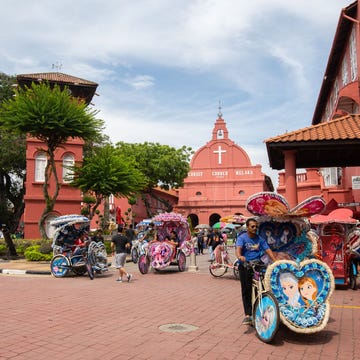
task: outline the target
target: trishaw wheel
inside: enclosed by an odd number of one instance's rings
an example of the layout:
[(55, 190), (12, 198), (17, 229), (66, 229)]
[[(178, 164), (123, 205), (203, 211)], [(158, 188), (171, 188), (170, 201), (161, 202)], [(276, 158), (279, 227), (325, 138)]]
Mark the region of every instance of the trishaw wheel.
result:
[(148, 257), (144, 254), (142, 254), (139, 258), (138, 263), (138, 267), (141, 274), (147, 274), (148, 272), (150, 263)]
[(238, 280), (240, 279), (239, 270), (237, 266), (233, 268), (234, 277)]
[(209, 267), (210, 274), (215, 277), (220, 277), (224, 275), (227, 271), (227, 267), (222, 264), (219, 264), (214, 262), (210, 264)]
[(349, 281), (350, 279), (350, 281), (349, 285), (352, 290), (356, 290), (357, 289), (356, 276), (354, 274), (350, 274)]
[(278, 304), (274, 296), (270, 292), (260, 294), (254, 305), (253, 312), (253, 322), (255, 329), (257, 335), (260, 340), (266, 343), (271, 342), (274, 338), (279, 327), (280, 320)]
[(186, 258), (185, 254), (181, 251), (178, 255), (178, 268), (180, 272), (184, 272), (186, 267)]
[(132, 262), (136, 264), (137, 263), (139, 259), (139, 255), (137, 250), (138, 249), (134, 248), (131, 250), (131, 254)]
[(91, 264), (87, 263), (86, 266), (86, 267), (88, 274), (89, 277), (92, 281), (94, 278), (94, 272), (93, 268)]
[(61, 254), (60, 254), (53, 257), (50, 264), (52, 276), (59, 278), (64, 277), (68, 274), (70, 267), (70, 263), (69, 259), (65, 256)]

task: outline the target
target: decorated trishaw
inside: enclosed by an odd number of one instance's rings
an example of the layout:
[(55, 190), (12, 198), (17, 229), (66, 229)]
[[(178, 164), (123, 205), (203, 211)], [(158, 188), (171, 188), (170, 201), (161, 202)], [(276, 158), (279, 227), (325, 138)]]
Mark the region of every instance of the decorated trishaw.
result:
[[(136, 264), (138, 262), (139, 258), (141, 255), (146, 253), (148, 245), (148, 239), (144, 239), (144, 235), (146, 234), (146, 231), (153, 222), (153, 220), (151, 219), (143, 219), (142, 221), (137, 224), (136, 229), (137, 236), (135, 237), (137, 238), (132, 241), (131, 253), (131, 257), (132, 261)], [(159, 224), (154, 223), (155, 226)]]
[(356, 281), (358, 272), (357, 267), (360, 256), (360, 230), (357, 226), (359, 222), (353, 218), (353, 213), (351, 209), (343, 208), (338, 208), (325, 215), (317, 215), (310, 219), (312, 225), (316, 230), (319, 236), (319, 255), (323, 261), (327, 263), (332, 270), (335, 280), (335, 284), (347, 286), (355, 290), (358, 287)]
[(92, 281), (95, 273), (101, 273), (108, 270), (107, 253), (103, 242), (90, 241), (88, 236), (90, 220), (85, 216), (74, 214), (56, 217), (49, 225), (54, 229), (53, 241), (52, 245), (53, 251), (53, 256), (50, 265), (52, 275), (58, 278), (64, 277), (71, 272), (77, 275), (84, 275), (86, 272)]
[[(150, 241), (146, 249), (146, 252), (140, 255), (138, 263), (139, 271), (143, 274), (147, 274), (150, 268), (151, 268), (157, 271), (164, 269), (171, 265), (177, 266), (179, 271), (182, 272), (186, 270), (186, 257), (190, 254), (192, 250), (191, 235), (188, 223), (186, 218), (180, 214), (172, 212), (170, 213), (162, 213), (156, 216), (152, 219), (152, 223), (154, 223), (157, 235), (156, 240)], [(171, 232), (175, 232), (177, 237), (177, 242), (173, 242), (170, 237)]]
[[(259, 235), (266, 239), (278, 260), (267, 266), (263, 276), (264, 296), (257, 295), (257, 300), (253, 309), (253, 324), (259, 338), (263, 341), (268, 342), (272, 340), (278, 328), (280, 321), (291, 330), (300, 333), (314, 333), (322, 330), (328, 322), (330, 311), (330, 305), (329, 300), (334, 288), (334, 278), (331, 270), (327, 264), (316, 257), (318, 235), (311, 229), (308, 218), (323, 211), (325, 203), (321, 197), (311, 197), (291, 210), (285, 198), (278, 194), (270, 192), (260, 192), (248, 198), (246, 206), (247, 210), (257, 218), (259, 225)], [(266, 254), (262, 259), (264, 263), (269, 263)]]

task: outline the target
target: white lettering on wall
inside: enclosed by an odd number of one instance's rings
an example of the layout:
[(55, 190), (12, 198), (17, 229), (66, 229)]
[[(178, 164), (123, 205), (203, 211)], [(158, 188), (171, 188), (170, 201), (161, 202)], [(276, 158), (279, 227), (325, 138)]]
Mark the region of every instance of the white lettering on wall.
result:
[(191, 176), (203, 176), (203, 172), (202, 171), (194, 172), (196, 171), (188, 173), (189, 178)]
[(212, 171), (212, 176), (226, 176), (228, 175), (228, 171)]
[(253, 174), (253, 170), (236, 170), (235, 173), (235, 175), (243, 176), (244, 175), (251, 175)]

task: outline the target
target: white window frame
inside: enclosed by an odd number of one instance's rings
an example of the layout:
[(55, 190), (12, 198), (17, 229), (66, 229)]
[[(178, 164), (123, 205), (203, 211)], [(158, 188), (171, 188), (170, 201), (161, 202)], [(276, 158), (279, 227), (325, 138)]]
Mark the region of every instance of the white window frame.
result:
[(69, 154), (65, 154), (63, 158), (63, 164), (62, 179), (63, 183), (69, 183), (73, 180), (74, 176), (74, 172), (67, 168), (69, 166), (74, 166), (75, 162), (75, 158), (73, 154), (67, 153)]
[(35, 156), (35, 177), (35, 182), (45, 182), (45, 170), (47, 163), (47, 156), (45, 152), (38, 152)]

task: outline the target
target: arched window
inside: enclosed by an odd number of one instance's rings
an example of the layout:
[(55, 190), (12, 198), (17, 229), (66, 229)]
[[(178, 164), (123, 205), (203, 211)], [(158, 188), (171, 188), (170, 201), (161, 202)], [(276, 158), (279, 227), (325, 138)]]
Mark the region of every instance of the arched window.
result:
[(64, 183), (68, 183), (72, 181), (73, 179), (73, 171), (67, 167), (75, 166), (74, 165), (75, 161), (74, 160), (74, 156), (71, 154), (66, 154), (63, 158), (63, 172), (62, 176), (63, 180)]
[(35, 155), (35, 182), (44, 182), (45, 180), (45, 170), (47, 163), (47, 157), (45, 152), (40, 152)]
[(196, 196), (201, 196), (203, 194), (199, 191), (197, 191), (196, 194)]

